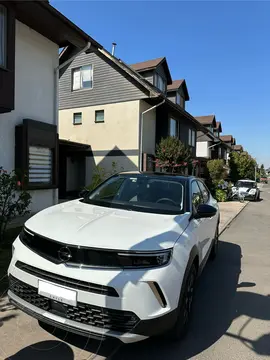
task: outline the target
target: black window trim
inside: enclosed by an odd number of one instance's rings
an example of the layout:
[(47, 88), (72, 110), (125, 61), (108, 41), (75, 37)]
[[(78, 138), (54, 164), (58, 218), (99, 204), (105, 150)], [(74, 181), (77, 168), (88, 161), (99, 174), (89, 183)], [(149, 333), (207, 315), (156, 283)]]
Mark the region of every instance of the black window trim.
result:
[[(95, 123), (99, 124), (100, 123), (105, 123), (105, 110), (103, 109), (98, 109), (100, 110), (95, 110)], [(99, 112), (103, 112), (103, 121), (97, 121), (96, 118), (96, 114)]]
[[(77, 126), (78, 125), (82, 125), (82, 123), (83, 117), (82, 112), (74, 112), (73, 115), (73, 125)], [(81, 116), (81, 122), (79, 123), (75, 123), (74, 118), (75, 120), (75, 116), (76, 114), (80, 114)]]

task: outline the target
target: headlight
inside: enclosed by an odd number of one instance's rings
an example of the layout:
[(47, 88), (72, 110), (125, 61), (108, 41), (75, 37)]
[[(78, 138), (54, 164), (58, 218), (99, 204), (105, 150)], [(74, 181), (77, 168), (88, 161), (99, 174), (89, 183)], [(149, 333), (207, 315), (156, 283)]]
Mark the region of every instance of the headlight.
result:
[(127, 253), (123, 253), (119, 252), (117, 258), (118, 256), (119, 265), (124, 268), (143, 268), (160, 267), (165, 265), (168, 264), (171, 258), (172, 254), (172, 249), (168, 249), (170, 250), (165, 250), (154, 252), (141, 252)]
[(248, 192), (252, 195), (256, 194), (256, 190), (254, 189), (252, 189)]

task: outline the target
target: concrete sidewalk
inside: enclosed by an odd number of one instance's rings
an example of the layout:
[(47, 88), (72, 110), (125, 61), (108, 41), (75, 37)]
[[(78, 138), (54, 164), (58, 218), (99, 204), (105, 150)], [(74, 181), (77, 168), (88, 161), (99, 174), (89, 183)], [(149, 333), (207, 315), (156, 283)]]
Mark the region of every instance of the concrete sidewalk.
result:
[(223, 202), (219, 203), (220, 213), (221, 218), (220, 221), (219, 233), (221, 234), (228, 226), (248, 204), (248, 200), (243, 203), (231, 201), (232, 202)]

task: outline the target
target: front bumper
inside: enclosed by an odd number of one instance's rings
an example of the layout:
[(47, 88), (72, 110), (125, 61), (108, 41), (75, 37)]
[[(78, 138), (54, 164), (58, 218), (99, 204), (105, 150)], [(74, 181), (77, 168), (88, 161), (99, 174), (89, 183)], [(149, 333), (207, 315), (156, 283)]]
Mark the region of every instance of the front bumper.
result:
[[(45, 272), (49, 272), (60, 278), (64, 277), (71, 278), (78, 281), (94, 283), (114, 289), (119, 296), (106, 295), (85, 290), (77, 289), (77, 298), (78, 304), (99, 308), (102, 315), (102, 309), (134, 313), (138, 320), (135, 326), (127, 331), (117, 331), (100, 326), (92, 325), (73, 320), (64, 316), (60, 316), (52, 311), (35, 305), (10, 289), (8, 294), (11, 302), (28, 314), (43, 322), (65, 330), (100, 339), (111, 337), (117, 338), (125, 343), (141, 341), (150, 336), (154, 336), (162, 333), (174, 326), (181, 285), (181, 268), (177, 267), (172, 263), (165, 267), (151, 270), (119, 271), (113, 270), (68, 268), (64, 264), (56, 265), (34, 253), (26, 247), (17, 239), (14, 244), (14, 254), (9, 269), (9, 276), (31, 287), (38, 295), (38, 283), (40, 279), (38, 275), (27, 272), (17, 266), (18, 262), (22, 262)], [(154, 282), (158, 284), (166, 302), (166, 306), (162, 306), (149, 284)], [(46, 279), (40, 278), (55, 284), (59, 284), (50, 279)], [(67, 284), (66, 288), (75, 289)]]

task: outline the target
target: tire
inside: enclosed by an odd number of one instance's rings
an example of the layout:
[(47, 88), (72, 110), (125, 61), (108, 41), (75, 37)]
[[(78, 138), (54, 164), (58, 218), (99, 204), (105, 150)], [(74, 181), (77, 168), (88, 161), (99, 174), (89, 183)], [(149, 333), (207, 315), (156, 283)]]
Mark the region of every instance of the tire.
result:
[(190, 321), (195, 290), (196, 281), (197, 275), (197, 270), (195, 264), (193, 263), (184, 282), (184, 287), (181, 291), (181, 293), (178, 308), (178, 313), (176, 322), (172, 329), (168, 332), (166, 337), (173, 341), (178, 341), (182, 339), (187, 335)]
[(215, 236), (211, 251), (210, 256), (210, 260), (214, 260), (216, 257), (218, 253), (219, 243), (219, 224), (218, 222), (215, 234)]
[(257, 200), (255, 201), (260, 201), (260, 192), (258, 192)]

